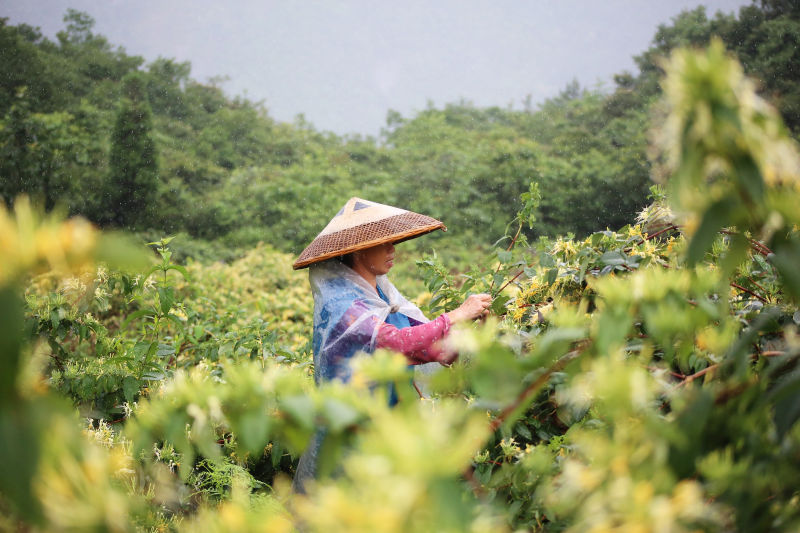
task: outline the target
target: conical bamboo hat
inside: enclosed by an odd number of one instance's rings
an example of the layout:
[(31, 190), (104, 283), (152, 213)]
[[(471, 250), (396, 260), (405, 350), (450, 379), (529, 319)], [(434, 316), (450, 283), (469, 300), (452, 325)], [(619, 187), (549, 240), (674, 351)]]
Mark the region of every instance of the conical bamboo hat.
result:
[(438, 229), (446, 230), (445, 224), (436, 219), (410, 211), (353, 197), (345, 205), (299, 256), (293, 265), (293, 269), (299, 269), (330, 258), (389, 242), (397, 242), (410, 239)]

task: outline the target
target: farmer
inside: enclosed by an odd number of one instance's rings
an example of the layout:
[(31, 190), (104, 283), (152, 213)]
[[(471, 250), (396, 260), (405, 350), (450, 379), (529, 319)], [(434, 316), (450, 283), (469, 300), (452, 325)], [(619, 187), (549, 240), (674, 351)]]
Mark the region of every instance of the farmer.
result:
[[(491, 302), (488, 294), (471, 295), (459, 308), (429, 321), (415, 305), (402, 296), (386, 276), (393, 265), (396, 243), (423, 235), (437, 229), (446, 229), (443, 223), (433, 218), (397, 208), (352, 197), (322, 231), (301, 254), (292, 267), (298, 269), (310, 266), (309, 278), (314, 299), (313, 345), (315, 380), (317, 384), (334, 379), (349, 382), (352, 372), (350, 360), (358, 352), (372, 353), (376, 348), (388, 348), (404, 354), (410, 366), (431, 363), (450, 364), (456, 355), (439, 343), (447, 334), (452, 324), (477, 318), (485, 314)], [(315, 475), (317, 452), (324, 435), (319, 431), (300, 462), (295, 480), (295, 489), (302, 492), (304, 480)], [(397, 402), (395, 391), (391, 387), (389, 400), (390, 406)]]

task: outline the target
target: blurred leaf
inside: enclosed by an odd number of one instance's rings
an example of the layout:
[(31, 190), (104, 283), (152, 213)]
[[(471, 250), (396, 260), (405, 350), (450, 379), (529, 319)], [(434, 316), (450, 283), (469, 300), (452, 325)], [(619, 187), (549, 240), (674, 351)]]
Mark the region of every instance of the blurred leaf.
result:
[(779, 438), (783, 438), (792, 428), (800, 417), (800, 374), (795, 373), (792, 380), (781, 384), (780, 393), (776, 395), (776, 400), (774, 414), (774, 418)]
[(770, 262), (775, 265), (781, 275), (781, 279), (789, 293), (796, 302), (800, 302), (800, 244), (793, 242), (790, 244), (782, 247), (769, 257)]
[(26, 519), (36, 522), (40, 519), (41, 510), (39, 500), (35, 497), (32, 486), (33, 478), (38, 466), (40, 446), (39, 441), (39, 430), (36, 426), (39, 413), (36, 412), (36, 404), (24, 404), (13, 407), (7, 404), (0, 406), (0, 475), (0, 492)]
[(349, 405), (333, 398), (325, 399), (322, 407), (322, 411), (330, 428), (333, 432), (338, 433), (346, 428), (355, 424), (361, 417), (360, 413), (355, 409)]
[(24, 324), (22, 302), (14, 287), (0, 287), (0, 408), (16, 395), (16, 382), (19, 370), (22, 344), (22, 339)]
[(245, 413), (239, 418), (235, 427), (233, 428), (237, 435), (240, 443), (245, 451), (257, 457), (259, 453), (266, 445), (269, 439), (269, 434), (270, 420), (266, 412), (258, 410), (252, 410)]
[(314, 427), (314, 414), (315, 412), (313, 399), (305, 395), (296, 395), (284, 398), (281, 403), (285, 412), (289, 415), (304, 428), (310, 429)]
[(142, 271), (152, 264), (153, 259), (146, 249), (136, 239), (129, 235), (117, 232), (104, 232), (100, 234), (96, 247), (95, 256), (97, 261), (105, 263), (111, 268), (127, 271)]
[(729, 197), (726, 197), (713, 203), (705, 212), (698, 228), (692, 236), (687, 252), (687, 260), (690, 266), (696, 264), (702, 260), (706, 252), (710, 249), (713, 242), (718, 236), (719, 230), (729, 224), (730, 216), (730, 211), (735, 208), (735, 204)]

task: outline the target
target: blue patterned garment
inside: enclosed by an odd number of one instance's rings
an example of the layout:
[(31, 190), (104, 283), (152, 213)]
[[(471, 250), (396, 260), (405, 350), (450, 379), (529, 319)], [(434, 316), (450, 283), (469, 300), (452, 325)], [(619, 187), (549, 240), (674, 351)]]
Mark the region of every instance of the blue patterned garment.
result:
[[(386, 318), (385, 322), (394, 326), (398, 329), (403, 329), (409, 327), (412, 325), (409, 317), (399, 312), (391, 312)], [(397, 404), (398, 400), (397, 392), (394, 384), (391, 384), (389, 388), (389, 405), (393, 406)], [(388, 303), (388, 299), (384, 294), (382, 290), (378, 286), (377, 290), (379, 297)], [(408, 368), (412, 368), (410, 364)]]

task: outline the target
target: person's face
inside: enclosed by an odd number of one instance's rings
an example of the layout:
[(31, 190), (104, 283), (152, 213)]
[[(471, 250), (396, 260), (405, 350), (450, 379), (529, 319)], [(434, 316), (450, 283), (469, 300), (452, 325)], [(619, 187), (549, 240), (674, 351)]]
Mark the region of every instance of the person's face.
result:
[(366, 269), (374, 275), (382, 275), (387, 274), (392, 267), (395, 255), (395, 246), (391, 243), (386, 243), (358, 251), (354, 253), (354, 259), (360, 263), (360, 265)]

